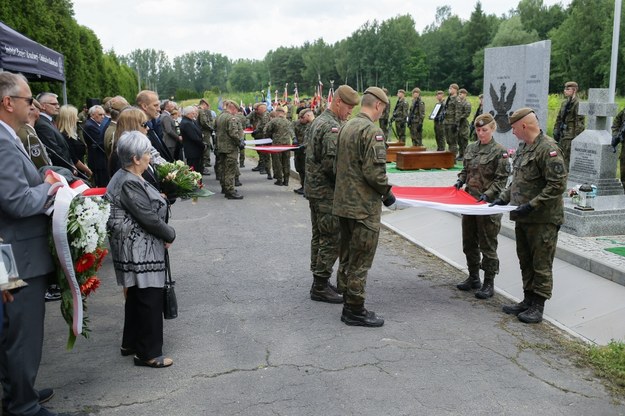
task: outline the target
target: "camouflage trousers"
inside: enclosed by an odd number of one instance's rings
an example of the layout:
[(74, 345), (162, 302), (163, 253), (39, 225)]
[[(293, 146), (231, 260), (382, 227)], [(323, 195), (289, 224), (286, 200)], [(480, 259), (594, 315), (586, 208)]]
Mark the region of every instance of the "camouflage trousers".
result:
[(498, 239), (497, 239), (501, 226), (502, 213), (492, 215), (462, 215), (462, 241), (463, 249), (467, 262), (469, 273), (473, 275), (478, 274), (480, 269), (484, 270), (486, 274), (494, 275), (499, 273), (499, 261), (497, 253)]
[(468, 144), (469, 137), (470, 131), (468, 125), (459, 128), (458, 130), (457, 139), (459, 156), (462, 157), (464, 156), (464, 152)]
[(456, 124), (444, 124), (445, 132), (445, 136), (448, 147), (448, 151), (452, 152), (456, 154), (458, 153), (458, 146), (457, 139), (458, 133)]
[(379, 126), (383, 132), (386, 138), (388, 139), (389, 135), (389, 131), (390, 125), (388, 117), (387, 119), (380, 118), (379, 121)]
[(559, 226), (547, 223), (521, 223), (517, 222), (515, 228), (516, 245), (517, 255), (519, 259), (523, 283), (523, 290), (534, 293), (546, 299), (550, 299), (552, 294), (553, 282), (553, 275), (552, 270), (558, 236)]
[(259, 162), (265, 169), (267, 173), (267, 174), (271, 174), (271, 167), (272, 169), (271, 161), (271, 157), (269, 153), (267, 152), (258, 152), (259, 156)]
[(304, 186), (305, 178), (305, 157), (306, 157), (304, 149), (299, 149), (294, 152), (294, 161), (295, 169), (299, 175), (301, 185)]
[(403, 121), (395, 121), (396, 132), (397, 138), (399, 142), (404, 142), (405, 144), (406, 136), (406, 124), (405, 120)]
[(271, 159), (274, 172), (274, 178), (278, 180), (283, 180), (287, 182), (290, 176), (290, 151), (275, 153), (271, 154)]
[(572, 143), (573, 139), (563, 138), (558, 142), (559, 149), (560, 148), (561, 149), (565, 167), (566, 167), (567, 171), (569, 170), (570, 157), (571, 153)]
[[(311, 244), (311, 260), (310, 269), (314, 276), (318, 278), (328, 280), (332, 274), (333, 266), (339, 255), (340, 235), (339, 220), (337, 216), (332, 215), (332, 201), (316, 199), (309, 199), (309, 205), (311, 212), (312, 235)], [(339, 276), (341, 273), (342, 268), (339, 268)]]
[(364, 306), (366, 295), (366, 283), (368, 272), (372, 265), (378, 243), (379, 236), (380, 214), (361, 220), (339, 217), (341, 234), (339, 270), (343, 270), (344, 278), (339, 275), (338, 290), (343, 293), (345, 304), (356, 307)]
[(210, 157), (212, 146), (210, 133), (205, 132), (204, 134), (203, 132), (203, 141), (206, 145), (203, 152), (202, 161), (202, 165), (203, 167), (207, 167), (211, 166), (211, 162)]
[(434, 125), (435, 137), (437, 145), (437, 151), (445, 151), (446, 148), (445, 133), (444, 125), (442, 123), (434, 121)]
[(238, 148), (236, 151), (229, 153), (218, 153), (219, 161), (219, 179), (223, 190), (225, 191), (226, 195), (235, 193), (234, 185), (235, 179), (238, 175), (238, 166), (237, 162), (238, 154)]
[(411, 123), (410, 126), (410, 132), (412, 144), (412, 146), (421, 146), (423, 145), (422, 138), (422, 129), (423, 125), (421, 124), (415, 123)]

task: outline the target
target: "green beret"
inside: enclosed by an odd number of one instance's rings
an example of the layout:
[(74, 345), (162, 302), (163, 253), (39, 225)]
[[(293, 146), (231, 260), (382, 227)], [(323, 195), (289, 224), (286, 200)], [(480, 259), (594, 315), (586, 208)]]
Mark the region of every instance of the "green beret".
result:
[(458, 90), (459, 88), (458, 84), (454, 83), (453, 83), (451, 84), (450, 84), (449, 88), (454, 88), (452, 89)]
[(436, 95), (442, 95), (445, 93), (441, 90), (438, 90), (436, 93)]
[(397, 92), (398, 94), (401, 93), (405, 94), (405, 90), (403, 89), (399, 89)]
[(578, 89), (578, 85), (577, 83), (573, 81), (570, 81), (565, 83), (565, 88), (571, 87), (577, 89)]
[(463, 88), (459, 90), (459, 93), (464, 94), (468, 94), (467, 90)]
[(532, 108), (526, 107), (525, 108), (521, 108), (517, 110), (510, 116), (509, 117), (509, 124), (512, 125), (518, 121), (525, 117), (529, 114), (535, 112)]
[(419, 93), (422, 91), (417, 87), (415, 87), (412, 91), (412, 93)]
[(337, 96), (344, 102), (349, 105), (353, 106), (358, 105), (359, 101), (359, 96), (357, 92), (347, 85), (342, 85), (338, 87), (335, 93), (335, 97)]
[(378, 87), (369, 87), (365, 90), (364, 94), (370, 94), (374, 96), (379, 100), (387, 105), (389, 104), (389, 100), (383, 90)]
[(476, 118), (474, 123), (475, 127), (482, 127), (489, 124), (494, 121), (494, 120), (493, 116), (489, 113), (485, 113), (483, 114), (482, 114)]

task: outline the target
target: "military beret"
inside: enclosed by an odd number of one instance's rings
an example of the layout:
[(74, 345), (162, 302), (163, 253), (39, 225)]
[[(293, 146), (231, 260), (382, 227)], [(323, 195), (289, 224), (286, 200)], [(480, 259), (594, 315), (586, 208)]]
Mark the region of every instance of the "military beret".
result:
[(578, 89), (578, 85), (577, 83), (573, 81), (570, 81), (565, 83), (565, 88), (572, 87), (576, 89)]
[(378, 87), (369, 87), (365, 90), (364, 94), (370, 94), (374, 96), (379, 100), (388, 105), (389, 104), (389, 100), (383, 90)]
[(436, 95), (442, 95), (445, 93), (441, 90), (438, 90), (436, 93)]
[(489, 113), (485, 113), (480, 115), (476, 118), (474, 123), (475, 127), (482, 127), (489, 124), (494, 121), (494, 120), (493, 116)]
[(463, 88), (459, 90), (459, 93), (464, 94), (468, 94), (467, 90)]
[(387, 95), (389, 94), (389, 92), (387, 88), (382, 88), (383, 92)]
[(102, 104), (105, 104), (113, 98), (108, 96), (106, 98), (105, 96), (102, 100)]
[(397, 92), (398, 94), (401, 93), (405, 94), (405, 90), (403, 89), (399, 89)]
[(525, 117), (529, 114), (535, 112), (532, 108), (526, 107), (517, 110), (510, 116), (509, 117), (509, 124), (512, 125), (518, 121)]
[(422, 91), (417, 87), (415, 87), (412, 91), (412, 93), (419, 93)]
[(359, 102), (359, 96), (357, 92), (347, 85), (342, 85), (338, 87), (335, 93), (335, 97), (337, 96), (344, 102), (349, 105), (356, 106)]
[(202, 98), (199, 100), (199, 104), (203, 104), (202, 103), (209, 105), (208, 101), (204, 98)]
[(41, 111), (42, 109), (42, 107), (40, 103), (35, 99), (33, 99), (33, 103), (34, 107)]
[(110, 100), (110, 107), (112, 110), (121, 111), (126, 108), (130, 106), (129, 105), (126, 101), (118, 99), (114, 99)]
[(458, 90), (459, 88), (458, 84), (454, 83), (453, 83), (451, 84), (450, 84), (449, 88), (454, 88), (452, 89)]

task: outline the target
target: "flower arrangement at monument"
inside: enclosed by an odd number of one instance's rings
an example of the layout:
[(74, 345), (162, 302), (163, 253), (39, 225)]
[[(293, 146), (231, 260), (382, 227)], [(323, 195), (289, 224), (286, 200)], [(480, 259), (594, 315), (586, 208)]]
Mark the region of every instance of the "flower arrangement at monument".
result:
[(172, 163), (164, 163), (157, 166), (157, 170), (160, 180), (161, 191), (171, 198), (178, 197), (184, 199), (192, 198), (195, 200), (199, 197), (206, 197), (212, 195), (213, 193), (203, 188), (202, 179), (202, 174), (193, 170), (193, 169), (180, 160)]

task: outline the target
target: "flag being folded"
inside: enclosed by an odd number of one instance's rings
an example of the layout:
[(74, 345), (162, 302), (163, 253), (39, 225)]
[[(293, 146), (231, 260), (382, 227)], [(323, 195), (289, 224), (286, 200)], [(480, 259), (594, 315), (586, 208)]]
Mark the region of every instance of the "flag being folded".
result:
[(259, 152), (272, 153), (279, 153), (287, 151), (295, 150), (304, 146), (290, 145), (286, 145), (264, 146), (252, 146), (246, 145), (245, 148), (255, 150)]

